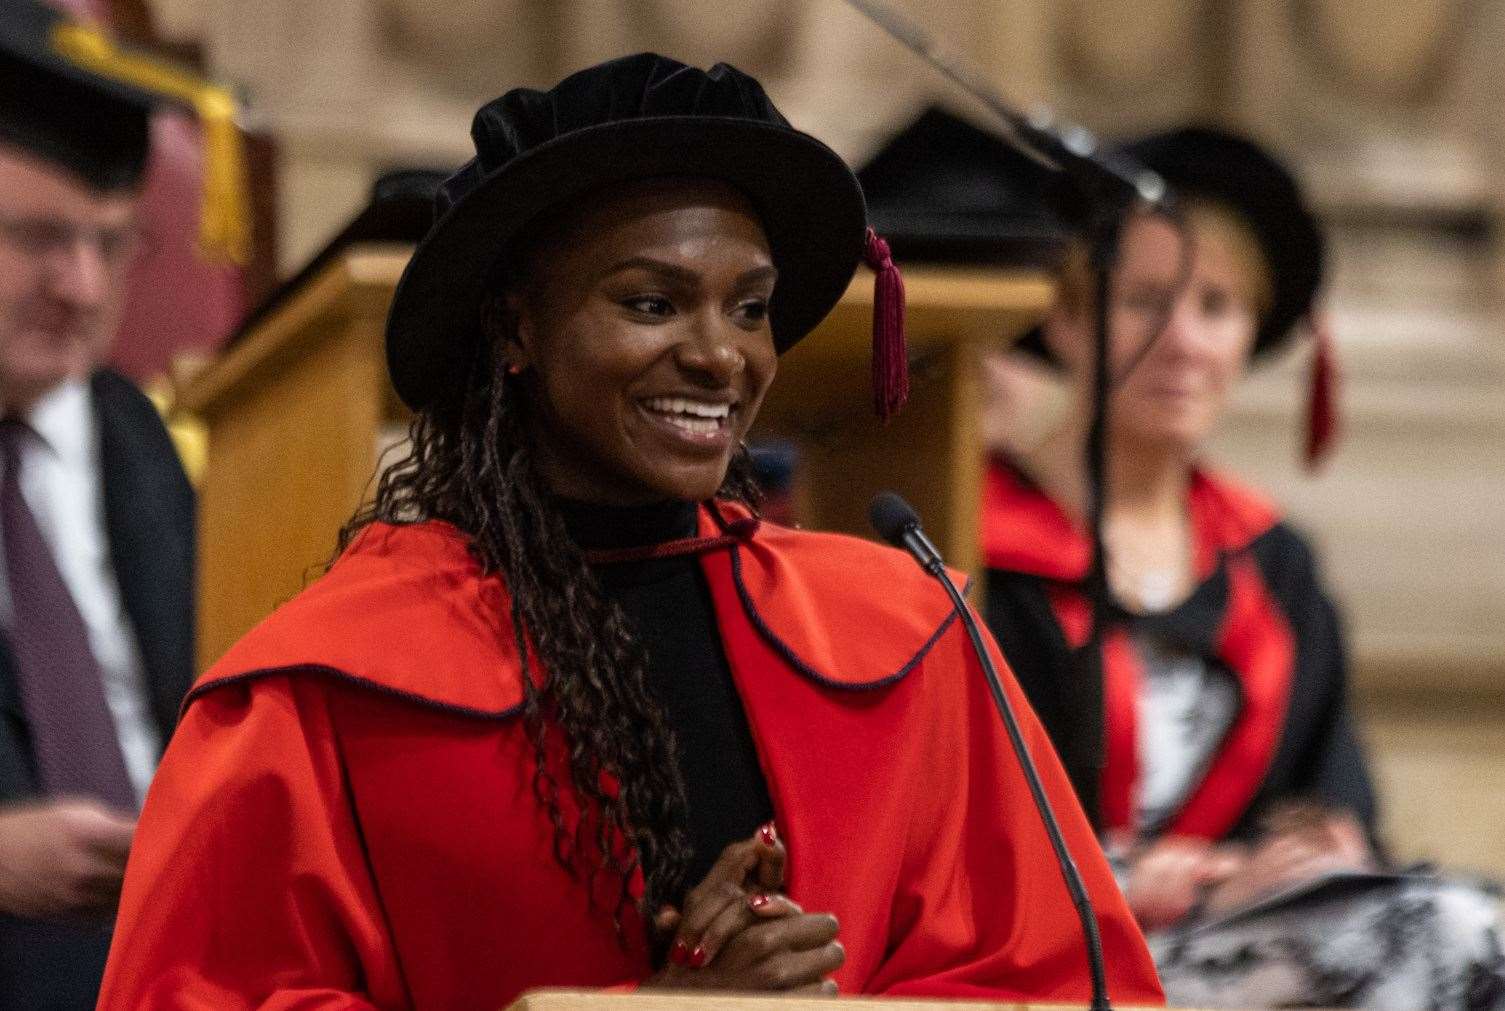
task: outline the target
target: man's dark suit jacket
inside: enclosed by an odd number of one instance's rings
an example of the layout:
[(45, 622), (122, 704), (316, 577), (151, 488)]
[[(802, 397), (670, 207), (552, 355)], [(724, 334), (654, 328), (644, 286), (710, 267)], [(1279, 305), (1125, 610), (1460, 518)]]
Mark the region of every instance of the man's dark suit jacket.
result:
[[(103, 369), (91, 378), (94, 414), (98, 428), (105, 520), (112, 559), (124, 605), (133, 625), (145, 673), (151, 711), (165, 743), (193, 675), (195, 520), (193, 493), (162, 422), (147, 398), (122, 375)], [(109, 945), (108, 929), (38, 923), (0, 915), (0, 1009), (93, 1009)], [(9, 646), (0, 630), (0, 805), (37, 798), (39, 791), (28, 729)]]

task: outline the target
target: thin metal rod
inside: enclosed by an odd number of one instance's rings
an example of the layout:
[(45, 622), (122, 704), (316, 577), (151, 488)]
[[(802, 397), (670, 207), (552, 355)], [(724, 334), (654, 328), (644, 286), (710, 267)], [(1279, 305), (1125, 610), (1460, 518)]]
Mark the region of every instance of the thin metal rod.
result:
[(1111, 1011), (1100, 930), (1094, 910), (1079, 871), (1046, 795), (1036, 766), (1025, 742), (1015, 713), (987, 651), (974, 613), (946, 572), (943, 565), (937, 564), (931, 571), (945, 588), (966, 630), (984, 673), (992, 699), (1004, 725), (1013, 751), (1058, 862), (1066, 888), (1077, 913), (1087, 948), (1092, 997), (1092, 1011)]
[(1076, 124), (1058, 124), (1046, 113), (1032, 118), (1021, 114), (1001, 98), (984, 75), (959, 54), (948, 50), (923, 28), (882, 0), (846, 0), (847, 4), (984, 105), (996, 116), (1004, 128), (1005, 137), (1017, 150), (1043, 166), (1066, 174), (1095, 205), (1110, 204), (1122, 208), (1138, 202), (1157, 204), (1166, 196), (1166, 186), (1159, 175), (1120, 155), (1104, 151), (1093, 134)]

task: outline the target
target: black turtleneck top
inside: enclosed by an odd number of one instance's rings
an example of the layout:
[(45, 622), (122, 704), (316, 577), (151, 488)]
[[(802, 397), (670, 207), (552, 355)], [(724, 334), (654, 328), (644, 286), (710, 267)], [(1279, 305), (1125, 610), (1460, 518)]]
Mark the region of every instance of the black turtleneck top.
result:
[[(725, 657), (708, 586), (696, 555), (594, 564), (593, 568), (606, 596), (619, 605), (647, 655), (650, 686), (678, 743), (678, 763), (687, 796), (690, 838), (694, 854), (687, 878), (689, 888), (700, 882), (727, 844), (747, 838), (773, 816), (772, 805), (744, 710)], [(648, 546), (696, 535), (696, 504), (673, 502), (637, 507), (606, 506), (561, 500), (557, 502), (572, 538), (585, 552)]]

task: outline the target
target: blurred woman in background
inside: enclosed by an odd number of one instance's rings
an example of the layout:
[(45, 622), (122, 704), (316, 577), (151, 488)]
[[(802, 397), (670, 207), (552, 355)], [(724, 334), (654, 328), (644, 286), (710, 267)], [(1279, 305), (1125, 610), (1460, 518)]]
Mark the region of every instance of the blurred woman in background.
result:
[[(983, 521), (990, 626), (1103, 832), (1131, 907), (1151, 938), (1169, 1000), (1188, 1006), (1324, 1005), (1490, 1007), (1502, 998), (1502, 956), (1491, 904), (1471, 889), (1430, 879), (1380, 875), (1374, 792), (1350, 711), (1342, 630), (1306, 542), (1259, 492), (1205, 466), (1201, 456), (1241, 375), (1304, 331), (1318, 339), (1310, 454), (1318, 455), (1330, 430), (1328, 335), (1313, 310), (1323, 265), (1323, 238), (1291, 175), (1257, 145), (1217, 130), (1187, 129), (1139, 140), (1125, 152), (1161, 174), (1181, 196), (1181, 222), (1146, 213), (1127, 222), (1113, 275), (1109, 308), (1111, 395), (1104, 536), (1111, 600), (1101, 638), (1101, 685), (1084, 682), (1093, 610), (1085, 586), (1091, 555), (1083, 455), (1091, 404), (1093, 283), (1084, 249), (1070, 251), (1056, 306), (1023, 348), (1060, 371), (1069, 405), (1059, 424), (1027, 448), (1008, 444), (1009, 423), (995, 417)], [(991, 363), (995, 416), (1016, 412), (1018, 373), (1001, 360)], [(1325, 876), (1330, 884), (1293, 894)]]

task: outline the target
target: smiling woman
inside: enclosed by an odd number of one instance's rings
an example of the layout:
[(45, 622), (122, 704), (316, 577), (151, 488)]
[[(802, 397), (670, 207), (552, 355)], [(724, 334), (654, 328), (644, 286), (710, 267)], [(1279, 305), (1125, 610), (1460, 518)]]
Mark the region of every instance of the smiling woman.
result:
[[(546, 92), (515, 90), (480, 110), (473, 131), (478, 155), (442, 187), (437, 222), (408, 265), (388, 318), (388, 369), (414, 415), (409, 448), (347, 528), (331, 571), (242, 640), (199, 680), (142, 816), (102, 1007), (502, 1007), (529, 987), (637, 985), (672, 988), (966, 995), (1081, 1001), (1090, 985), (1076, 918), (1007, 740), (991, 719), (980, 669), (948, 607), (904, 554), (856, 540), (761, 523), (741, 444), (785, 351), (814, 327), (846, 289), (865, 246), (865, 205), (853, 174), (825, 145), (790, 128), (753, 80), (722, 64), (705, 72), (645, 53), (587, 69)], [(1114, 998), (1139, 1004), (1160, 999), (1147, 951), (1038, 724), (1024, 725), (1099, 913)]]
[(628, 184), (553, 225), (492, 317), (501, 323), (502, 354), (543, 416), (535, 449), (542, 474), (554, 493), (585, 501), (635, 504), (673, 499), (696, 502), (714, 497), (775, 373), (776, 353), (768, 312), (777, 274), (762, 226), (748, 199), (722, 182), (669, 179)]

